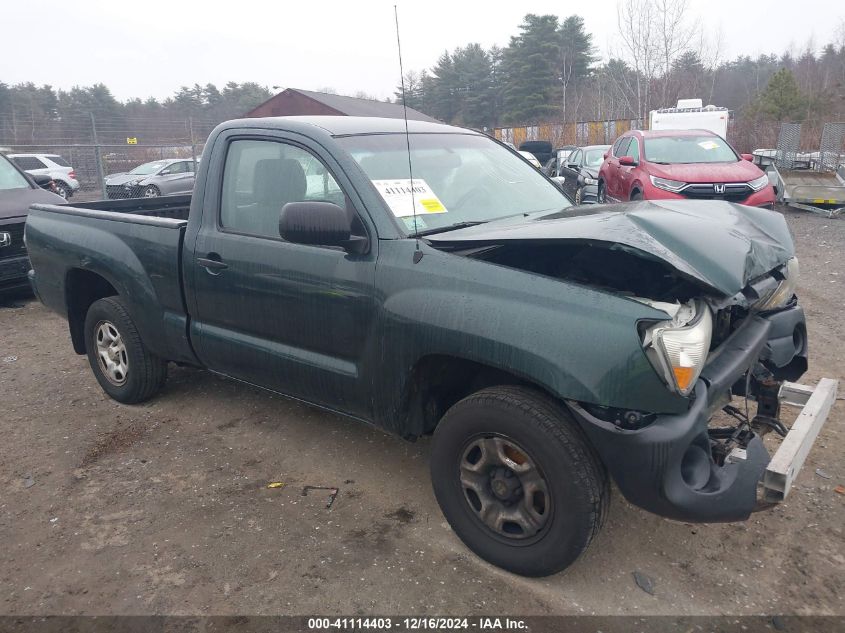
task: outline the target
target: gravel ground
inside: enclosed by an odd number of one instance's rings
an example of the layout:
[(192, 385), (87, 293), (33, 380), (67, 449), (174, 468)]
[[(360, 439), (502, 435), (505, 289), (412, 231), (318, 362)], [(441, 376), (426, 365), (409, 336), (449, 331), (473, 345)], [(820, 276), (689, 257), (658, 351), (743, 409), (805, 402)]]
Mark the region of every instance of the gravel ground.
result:
[[(103, 396), (84, 358), (72, 353), (65, 322), (31, 299), (18, 299), (0, 308), (0, 614), (471, 614), (845, 614), (845, 497), (833, 489), (845, 483), (845, 405), (838, 401), (787, 503), (738, 524), (692, 525), (665, 520), (632, 507), (615, 492), (607, 524), (586, 555), (565, 573), (539, 580), (516, 577), (484, 563), (466, 550), (444, 522), (432, 495), (427, 470), (430, 442), (407, 443), (345, 419), (196, 370), (172, 368), (166, 392), (143, 406), (122, 406)], [(845, 381), (845, 220), (791, 213), (787, 216), (797, 241), (802, 270), (801, 298), (808, 315), (812, 359), (807, 384), (825, 375)], [(654, 582), (654, 596), (642, 591), (633, 580), (637, 571)], [(330, 508), (330, 491), (306, 486), (338, 488)], [(267, 489), (267, 482), (284, 482), (282, 487)]]

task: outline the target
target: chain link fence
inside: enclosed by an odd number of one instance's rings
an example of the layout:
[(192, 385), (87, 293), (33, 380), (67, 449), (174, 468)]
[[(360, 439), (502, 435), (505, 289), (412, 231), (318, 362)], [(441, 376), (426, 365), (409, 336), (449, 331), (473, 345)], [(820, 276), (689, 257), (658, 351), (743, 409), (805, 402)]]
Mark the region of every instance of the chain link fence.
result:
[[(25, 129), (10, 139), (8, 133), (0, 138), (0, 149), (31, 175), (47, 174), (52, 177), (58, 192), (75, 201), (84, 201), (177, 193), (192, 188), (194, 167), (201, 159), (206, 137), (218, 122), (207, 120), (132, 120), (91, 117), (67, 122), (59, 129)], [(147, 181), (151, 182), (149, 188), (138, 184)], [(168, 169), (178, 173), (167, 173)]]

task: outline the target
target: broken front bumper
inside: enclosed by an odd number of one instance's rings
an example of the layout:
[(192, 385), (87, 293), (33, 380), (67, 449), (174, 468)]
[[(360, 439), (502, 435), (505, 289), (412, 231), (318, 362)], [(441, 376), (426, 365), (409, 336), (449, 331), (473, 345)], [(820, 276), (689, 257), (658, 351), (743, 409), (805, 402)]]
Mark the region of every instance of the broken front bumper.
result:
[[(710, 417), (726, 403), (732, 387), (761, 360), (776, 370), (792, 366), (795, 358), (803, 358), (806, 367), (806, 338), (796, 338), (792, 354), (788, 356), (781, 351), (787, 325), (805, 332), (803, 312), (798, 305), (772, 315), (752, 317), (726, 340), (705, 367), (697, 383), (690, 408), (682, 414), (657, 416), (647, 427), (629, 431), (593, 415), (576, 403), (568, 403), (623, 494), (629, 501), (651, 512), (677, 520), (700, 522), (726, 522), (746, 519), (758, 504), (758, 485), (763, 488), (765, 501), (777, 501), (785, 497), (835, 399), (836, 381), (823, 380), (815, 390), (798, 386), (797, 390), (806, 395), (806, 406), (771, 461), (760, 437), (754, 433), (748, 438), (743, 450), (733, 450), (721, 465), (714, 461), (708, 429)], [(796, 390), (783, 387), (780, 400), (794, 403)]]

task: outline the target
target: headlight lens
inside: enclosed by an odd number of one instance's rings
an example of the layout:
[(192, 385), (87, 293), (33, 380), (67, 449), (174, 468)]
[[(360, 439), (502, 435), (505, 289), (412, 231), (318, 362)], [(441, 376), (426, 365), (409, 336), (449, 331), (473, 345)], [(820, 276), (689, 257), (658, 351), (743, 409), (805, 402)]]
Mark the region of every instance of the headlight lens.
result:
[(598, 184), (598, 180), (590, 177), (585, 177), (583, 182), (587, 185), (596, 185)]
[(763, 311), (776, 309), (786, 305), (795, 293), (797, 289), (799, 277), (799, 266), (797, 258), (793, 257), (787, 262), (785, 270), (785, 277), (780, 283), (774, 293), (758, 306), (759, 310)]
[[(709, 308), (703, 303), (692, 301), (686, 304), (668, 304), (670, 314), (674, 311), (671, 320), (659, 322), (649, 327), (644, 333), (643, 342), (647, 355), (657, 371), (661, 374), (668, 385), (682, 395), (686, 396), (693, 390), (695, 383), (703, 368), (708, 354), (712, 333), (712, 315)], [(660, 305), (652, 303), (653, 307), (664, 308)]]
[(682, 190), (687, 184), (684, 182), (661, 178), (653, 176), (650, 176), (651, 183), (656, 187), (665, 190), (676, 193)]
[(764, 174), (764, 175), (749, 182), (748, 185), (752, 190), (757, 191), (762, 189), (769, 184), (768, 176)]

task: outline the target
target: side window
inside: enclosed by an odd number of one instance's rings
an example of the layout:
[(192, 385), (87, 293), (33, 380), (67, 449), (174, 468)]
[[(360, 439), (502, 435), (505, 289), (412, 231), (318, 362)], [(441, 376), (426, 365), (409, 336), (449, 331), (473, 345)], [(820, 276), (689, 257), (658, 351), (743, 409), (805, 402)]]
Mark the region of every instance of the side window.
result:
[(164, 171), (171, 175), (182, 174), (187, 171), (187, 162), (177, 162), (169, 165)]
[(626, 152), (626, 155), (632, 157), (635, 162), (638, 163), (640, 158), (639, 145), (638, 140), (633, 136)]
[(308, 151), (282, 142), (258, 140), (235, 140), (229, 145), (223, 176), (220, 221), (223, 227), (239, 232), (261, 236), (279, 238), (279, 217), (282, 207), (289, 202), (310, 201), (323, 201), (332, 202), (346, 209), (345, 196), (334, 178), (320, 161)]
[(23, 170), (28, 170), (43, 169), (47, 167), (46, 164), (36, 157), (30, 156), (13, 157), (14, 162)]
[(618, 158), (626, 154), (628, 146), (631, 140), (631, 137), (622, 137), (614, 146), (614, 150), (613, 155)]

